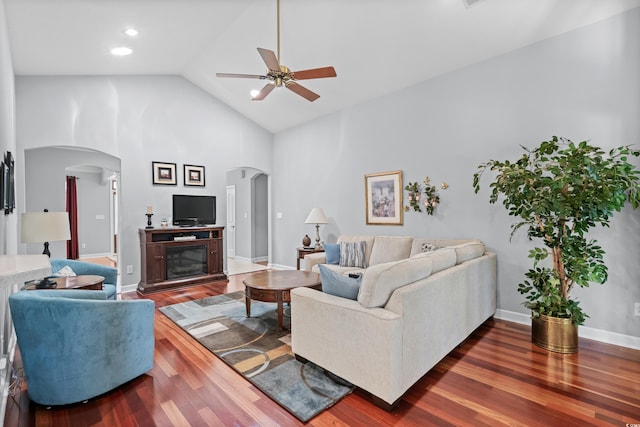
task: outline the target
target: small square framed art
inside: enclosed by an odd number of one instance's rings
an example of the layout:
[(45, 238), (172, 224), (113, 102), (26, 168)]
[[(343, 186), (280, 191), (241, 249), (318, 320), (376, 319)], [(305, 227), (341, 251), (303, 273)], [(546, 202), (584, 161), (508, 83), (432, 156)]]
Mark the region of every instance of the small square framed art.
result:
[(152, 164), (152, 169), (153, 185), (177, 185), (176, 168), (176, 163), (171, 163), (157, 162), (153, 161)]
[(204, 166), (191, 165), (185, 164), (184, 167), (184, 186), (205, 186), (205, 170)]

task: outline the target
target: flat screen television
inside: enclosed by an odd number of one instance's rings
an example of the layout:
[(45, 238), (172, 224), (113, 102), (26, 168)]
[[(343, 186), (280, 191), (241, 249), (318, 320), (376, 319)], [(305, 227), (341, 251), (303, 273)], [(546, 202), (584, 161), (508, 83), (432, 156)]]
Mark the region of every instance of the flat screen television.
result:
[(173, 194), (173, 225), (178, 226), (193, 226), (214, 225), (216, 222), (216, 196), (192, 195), (179, 195)]

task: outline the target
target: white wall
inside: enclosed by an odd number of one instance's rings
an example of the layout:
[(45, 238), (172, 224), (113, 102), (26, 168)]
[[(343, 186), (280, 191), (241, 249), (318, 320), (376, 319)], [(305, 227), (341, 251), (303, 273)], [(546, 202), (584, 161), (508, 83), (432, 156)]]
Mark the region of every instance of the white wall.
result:
[[(172, 205), (171, 195), (175, 193), (217, 195), (217, 224), (226, 224), (225, 171), (239, 165), (251, 165), (267, 172), (272, 170), (272, 135), (180, 77), (172, 76), (123, 76), (117, 77), (16, 77), (17, 148), (20, 153), (33, 148), (51, 146), (83, 147), (97, 150), (121, 159), (120, 218), (120, 265), (123, 273), (128, 265), (134, 265), (133, 275), (122, 274), (123, 286), (136, 285), (140, 278), (140, 263), (138, 229), (146, 225), (146, 205), (153, 205), (154, 223), (157, 227), (163, 217), (171, 218)], [(177, 164), (178, 186), (152, 186), (151, 161), (171, 162)], [(206, 187), (183, 187), (183, 164), (205, 165)]]
[[(73, 175), (79, 178), (76, 183), (78, 199), (78, 238), (80, 256), (91, 254), (103, 254), (110, 253), (112, 237), (110, 233), (110, 181), (103, 182), (101, 173), (86, 173), (68, 172), (67, 168), (82, 166), (92, 166), (98, 169), (104, 169), (120, 172), (120, 161), (116, 157), (85, 149), (53, 147), (25, 150), (25, 212), (40, 211), (46, 208), (50, 211), (66, 211), (66, 175)], [(66, 258), (66, 242), (50, 242), (50, 250), (53, 258)], [(25, 252), (35, 254), (42, 253), (42, 243), (37, 244), (26, 244)], [(101, 215), (105, 219), (96, 219)], [(87, 247), (82, 247), (83, 242)]]
[[(16, 155), (15, 126), (15, 97), (13, 68), (9, 45), (8, 31), (6, 21), (4, 2), (0, 0), (0, 161), (2, 161), (6, 152), (10, 151), (15, 159), (16, 169), (21, 166), (21, 158)], [(6, 215), (0, 210), (0, 254), (17, 254), (17, 214), (14, 209), (14, 213)], [(19, 186), (20, 180), (15, 186)]]
[[(273, 263), (294, 266), (295, 250), (304, 234), (314, 235), (315, 230), (302, 222), (312, 207), (321, 206), (330, 218), (330, 224), (321, 227), (321, 239), (334, 243), (339, 233), (346, 233), (481, 238), (498, 256), (499, 274), (498, 306), (504, 310), (526, 313), (516, 289), (530, 265), (527, 255), (531, 245), (522, 234), (509, 241), (511, 219), (501, 204), (490, 205), (488, 201), (490, 176), (485, 177), (480, 195), (473, 194), (472, 177), (479, 163), (492, 159), (514, 159), (520, 156), (520, 144), (532, 146), (554, 135), (565, 136), (577, 141), (588, 139), (605, 148), (640, 142), (640, 8), (622, 15), (545, 41), (340, 112), (276, 135), (274, 148), (273, 213), (282, 212), (283, 219), (273, 219)], [(575, 293), (590, 316), (587, 326), (633, 336), (640, 337), (640, 317), (633, 317), (633, 302), (640, 301), (640, 234), (638, 230), (640, 211), (625, 210), (615, 217), (610, 230), (596, 233), (607, 254), (610, 270), (609, 283)], [(441, 203), (433, 217), (415, 212), (404, 212), (404, 226), (367, 226), (365, 222), (364, 174), (402, 169), (404, 182), (421, 181), (428, 175), (436, 185), (445, 180), (451, 187), (440, 191)]]

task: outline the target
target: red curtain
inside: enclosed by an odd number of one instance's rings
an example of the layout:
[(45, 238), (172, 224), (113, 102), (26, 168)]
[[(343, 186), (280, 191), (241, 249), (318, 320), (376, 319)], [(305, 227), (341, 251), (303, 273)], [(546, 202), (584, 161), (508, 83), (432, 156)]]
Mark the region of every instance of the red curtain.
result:
[(77, 195), (76, 184), (76, 177), (72, 176), (66, 176), (66, 210), (69, 214), (71, 239), (67, 243), (67, 259), (79, 259), (78, 231)]

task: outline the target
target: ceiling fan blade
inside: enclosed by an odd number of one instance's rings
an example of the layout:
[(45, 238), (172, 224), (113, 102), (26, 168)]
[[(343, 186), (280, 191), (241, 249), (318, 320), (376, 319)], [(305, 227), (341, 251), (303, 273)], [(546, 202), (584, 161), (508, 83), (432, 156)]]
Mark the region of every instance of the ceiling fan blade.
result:
[(278, 59), (273, 51), (261, 48), (256, 48), (270, 71), (280, 72), (280, 65)]
[(319, 98), (319, 95), (304, 87), (294, 82), (290, 82), (286, 84), (287, 88), (311, 102), (312, 102)]
[(258, 94), (253, 97), (252, 98), (253, 101), (258, 101), (262, 100), (275, 88), (274, 84), (269, 83), (263, 87)]
[(311, 69), (293, 72), (292, 73), (294, 79), (297, 80), (314, 79), (319, 78), (336, 77), (337, 75), (334, 67), (331, 66), (327, 67)]
[(244, 74), (224, 73), (216, 73), (216, 77), (235, 78), (251, 78), (262, 79), (266, 79), (267, 77), (262, 75), (248, 74)]

